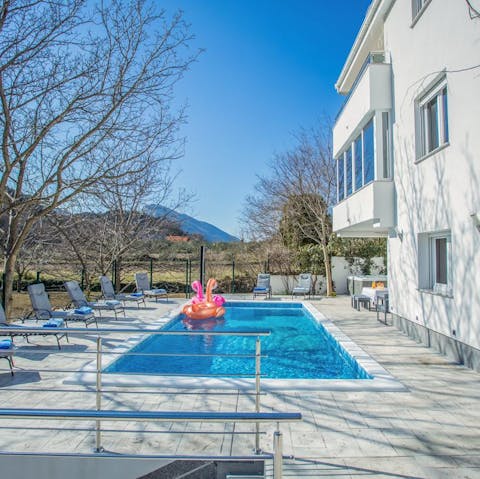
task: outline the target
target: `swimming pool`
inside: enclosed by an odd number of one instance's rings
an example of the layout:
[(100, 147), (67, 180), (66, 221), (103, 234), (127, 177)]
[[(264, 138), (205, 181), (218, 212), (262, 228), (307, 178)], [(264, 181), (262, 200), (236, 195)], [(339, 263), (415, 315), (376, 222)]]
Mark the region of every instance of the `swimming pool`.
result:
[[(273, 379), (372, 379), (371, 375), (345, 350), (337, 339), (300, 303), (242, 302), (228, 302), (226, 306), (226, 313), (224, 319), (198, 320), (190, 320), (180, 313), (161, 329), (169, 331), (187, 331), (192, 329), (209, 331), (262, 330), (271, 330), (271, 336), (261, 337), (263, 358), (261, 363), (262, 377)], [(224, 354), (251, 355), (255, 350), (255, 337), (227, 336), (214, 336), (206, 334), (201, 336), (195, 335), (168, 336), (152, 335), (131, 349), (129, 353), (149, 354), (153, 353), (172, 354), (180, 356), (140, 356), (131, 355), (120, 357), (105, 369), (106, 373), (122, 374), (208, 376), (231, 378), (236, 377), (251, 377), (255, 370), (254, 357), (225, 357)], [(198, 357), (191, 356), (193, 354), (206, 355)]]

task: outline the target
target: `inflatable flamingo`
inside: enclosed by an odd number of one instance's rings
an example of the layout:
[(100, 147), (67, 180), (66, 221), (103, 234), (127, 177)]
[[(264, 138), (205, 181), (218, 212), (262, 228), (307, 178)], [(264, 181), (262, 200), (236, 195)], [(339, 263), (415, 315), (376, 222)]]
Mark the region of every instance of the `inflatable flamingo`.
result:
[(225, 310), (222, 305), (225, 303), (225, 299), (221, 296), (216, 295), (214, 298), (212, 295), (212, 291), (217, 287), (217, 283), (215, 279), (208, 279), (205, 298), (203, 297), (202, 284), (198, 281), (192, 282), (192, 288), (197, 294), (190, 304), (185, 305), (182, 312), (191, 319), (199, 320), (213, 318), (218, 318), (224, 316)]
[(200, 303), (205, 300), (204, 299), (203, 291), (203, 287), (200, 281), (196, 280), (191, 285), (191, 286), (194, 292), (195, 290), (196, 295), (192, 299), (192, 304), (196, 304)]

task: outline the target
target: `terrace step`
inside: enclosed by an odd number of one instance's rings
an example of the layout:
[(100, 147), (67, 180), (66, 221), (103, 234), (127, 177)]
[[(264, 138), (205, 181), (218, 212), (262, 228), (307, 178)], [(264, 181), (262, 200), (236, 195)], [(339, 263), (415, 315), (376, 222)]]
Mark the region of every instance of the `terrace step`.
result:
[(210, 461), (184, 460), (176, 460), (158, 469), (136, 479), (211, 479), (212, 477), (216, 477), (216, 467), (214, 463)]
[(138, 478), (136, 479), (264, 479), (263, 471), (264, 469), (264, 461), (255, 459), (251, 461), (227, 461), (177, 460)]

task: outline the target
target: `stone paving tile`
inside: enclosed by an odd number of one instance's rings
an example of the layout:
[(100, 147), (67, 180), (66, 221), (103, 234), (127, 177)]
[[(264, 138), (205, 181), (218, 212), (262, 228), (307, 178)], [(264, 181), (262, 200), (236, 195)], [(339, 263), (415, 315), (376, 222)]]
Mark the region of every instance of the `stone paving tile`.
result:
[[(439, 354), (416, 343), (394, 328), (377, 323), (374, 312), (352, 310), (346, 296), (313, 301), (317, 308), (333, 321), (338, 327), (407, 387), (405, 392), (332, 391), (297, 391), (269, 392), (261, 396), (261, 411), (303, 412), (304, 422), (281, 425), (285, 456), (284, 477), (401, 478), (480, 478), (480, 375), (453, 363)], [(94, 385), (63, 384), (64, 375), (33, 371), (59, 367), (76, 370), (94, 360), (95, 341), (90, 337), (72, 337), (70, 344), (63, 345), (60, 357), (54, 344), (39, 339), (31, 345), (18, 341), (18, 369), (13, 379), (8, 374), (0, 374), (0, 387), (3, 407), (34, 407), (55, 408), (72, 407), (95, 408)], [(104, 446), (113, 452), (136, 452), (142, 454), (250, 454), (254, 445), (253, 426), (244, 424), (168, 423), (103, 423), (103, 427), (117, 430), (104, 432), (102, 438)], [(108, 385), (102, 397), (102, 406), (107, 409), (201, 411), (254, 411), (254, 395), (235, 390), (198, 390), (149, 388), (128, 388), (129, 393)], [(95, 446), (94, 423), (67, 423), (20, 421), (0, 421), (0, 450), (28, 451), (72, 449), (78, 452), (91, 452)], [(104, 319), (101, 324), (112, 328), (149, 324), (175, 306), (179, 301), (151, 304), (145, 309), (128, 309), (126, 320)], [(261, 448), (272, 452), (275, 424), (261, 424)], [(125, 340), (112, 334), (105, 341), (105, 347), (122, 345)], [(20, 434), (15, 434), (15, 427), (28, 427)], [(67, 432), (68, 427), (76, 427), (75, 433)]]

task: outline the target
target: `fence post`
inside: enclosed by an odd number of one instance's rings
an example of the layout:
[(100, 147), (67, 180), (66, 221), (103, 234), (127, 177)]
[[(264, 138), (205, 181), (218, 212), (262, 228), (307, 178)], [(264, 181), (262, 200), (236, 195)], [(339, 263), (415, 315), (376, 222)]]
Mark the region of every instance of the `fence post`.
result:
[[(101, 400), (102, 378), (102, 340), (101, 336), (97, 336), (97, 345), (96, 384), (96, 410), (99, 411), (101, 410)], [(101, 444), (101, 421), (97, 419), (96, 424), (96, 445), (95, 452), (102, 452), (103, 448)]]
[(279, 429), (279, 425), (277, 422), (277, 429), (274, 433), (273, 442), (274, 449), (273, 470), (273, 475), (274, 479), (282, 479), (283, 470), (283, 462), (282, 451), (283, 447), (282, 440), (282, 434)]
[(153, 258), (150, 258), (150, 288), (154, 287), (153, 286)]
[(81, 289), (84, 290), (85, 276), (85, 268), (82, 268), (81, 273)]
[(185, 286), (184, 291), (185, 289), (185, 296), (187, 300), (189, 297), (189, 286), (188, 288), (189, 282), (189, 259), (186, 259), (185, 262)]
[(203, 286), (204, 286), (205, 266), (205, 246), (202, 245), (200, 248), (200, 281)]
[(36, 274), (36, 282), (37, 284), (41, 282), (40, 279), (41, 272), (39, 271), (37, 271)]
[(232, 278), (231, 289), (231, 293), (235, 293), (235, 262), (236, 261), (232, 260)]
[[(257, 337), (256, 341), (255, 350), (255, 412), (258, 413), (260, 412), (260, 383), (261, 367), (260, 363), (261, 359), (261, 346), (260, 337)], [(256, 422), (255, 425), (255, 454), (261, 454), (260, 443), (260, 423)]]
[(188, 286), (188, 295), (189, 299), (192, 292), (191, 286), (192, 280), (192, 260), (193, 259), (189, 258), (189, 278), (187, 288)]

